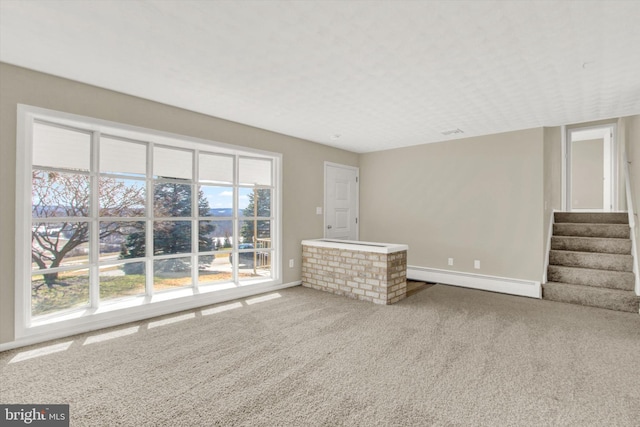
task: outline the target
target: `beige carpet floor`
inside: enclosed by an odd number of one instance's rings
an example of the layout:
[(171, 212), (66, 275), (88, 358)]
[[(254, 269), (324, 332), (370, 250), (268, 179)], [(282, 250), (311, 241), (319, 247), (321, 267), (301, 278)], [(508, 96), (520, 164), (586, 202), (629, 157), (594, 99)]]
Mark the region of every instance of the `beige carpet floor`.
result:
[(301, 287), (82, 335), (0, 354), (0, 403), (70, 403), (72, 426), (426, 426), (430, 425), (545, 426), (640, 426), (640, 315), (438, 285), (434, 285), (392, 306), (378, 306)]

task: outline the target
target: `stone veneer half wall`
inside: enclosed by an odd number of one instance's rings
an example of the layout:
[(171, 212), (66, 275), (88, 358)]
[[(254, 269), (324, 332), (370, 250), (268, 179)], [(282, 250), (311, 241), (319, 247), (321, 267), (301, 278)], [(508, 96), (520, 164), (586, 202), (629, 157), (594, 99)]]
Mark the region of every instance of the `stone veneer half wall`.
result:
[(311, 246), (303, 244), (302, 285), (311, 288), (379, 304), (392, 304), (406, 297), (406, 272), (407, 254), (406, 250), (390, 253), (380, 253), (340, 248), (334, 248)]

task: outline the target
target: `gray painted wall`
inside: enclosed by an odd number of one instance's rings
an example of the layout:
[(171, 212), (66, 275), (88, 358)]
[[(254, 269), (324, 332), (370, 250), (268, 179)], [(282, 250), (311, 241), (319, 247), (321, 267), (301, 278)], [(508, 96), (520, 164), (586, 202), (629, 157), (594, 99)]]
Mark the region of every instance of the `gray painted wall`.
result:
[(593, 140), (573, 141), (571, 145), (571, 189), (572, 209), (603, 209), (604, 173), (604, 139), (595, 139)]
[[(360, 157), (361, 173), (361, 240), (404, 243), (409, 245), (408, 265), (538, 281), (543, 277), (543, 129), (539, 128), (365, 154)], [(476, 259), (481, 261), (481, 270), (474, 269), (473, 264)], [(448, 257), (454, 258), (454, 266), (448, 266)]]

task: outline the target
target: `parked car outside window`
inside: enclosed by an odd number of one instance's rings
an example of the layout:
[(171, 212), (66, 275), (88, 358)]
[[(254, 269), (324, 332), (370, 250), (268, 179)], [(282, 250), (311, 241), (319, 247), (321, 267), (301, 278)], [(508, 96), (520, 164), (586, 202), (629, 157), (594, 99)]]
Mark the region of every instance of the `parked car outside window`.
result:
[[(240, 262), (239, 263), (240, 266), (244, 266), (244, 268), (254, 268), (254, 252), (243, 252), (238, 254)], [(252, 249), (254, 248), (253, 244), (247, 243), (241, 243), (238, 247), (239, 250), (248, 249)], [(229, 254), (229, 260), (230, 264), (233, 264), (233, 254)]]

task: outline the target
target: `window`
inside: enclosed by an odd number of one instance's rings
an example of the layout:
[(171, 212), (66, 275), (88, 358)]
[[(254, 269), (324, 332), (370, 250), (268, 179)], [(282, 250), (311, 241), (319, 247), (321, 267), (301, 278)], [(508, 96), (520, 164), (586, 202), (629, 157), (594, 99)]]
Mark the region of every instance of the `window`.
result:
[(17, 280), (19, 322), (23, 329), (88, 317), (94, 314), (152, 305), (156, 302), (188, 297), (197, 299), (219, 290), (229, 291), (240, 286), (279, 283), (279, 238), (278, 180), (281, 159), (279, 155), (188, 138), (29, 107), (21, 106), (22, 122), (18, 172), (23, 178), (18, 187), (19, 207), (19, 230)]

